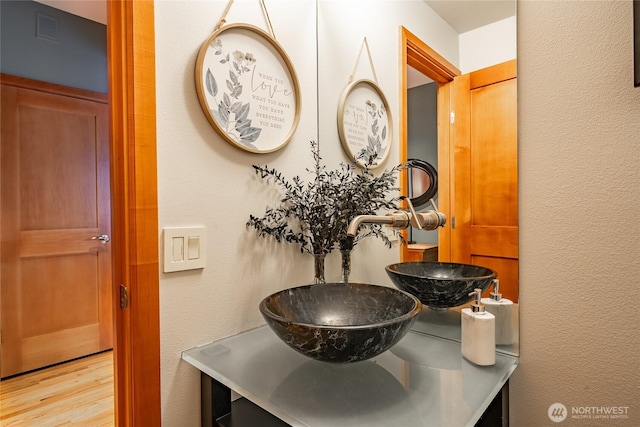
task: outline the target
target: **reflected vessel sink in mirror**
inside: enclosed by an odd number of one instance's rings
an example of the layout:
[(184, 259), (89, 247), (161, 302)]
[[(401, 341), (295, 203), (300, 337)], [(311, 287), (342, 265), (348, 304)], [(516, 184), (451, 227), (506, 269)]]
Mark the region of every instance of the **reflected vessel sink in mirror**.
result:
[(476, 288), (480, 288), (484, 292), (490, 285), (497, 275), (494, 271), (488, 268), (469, 264), (436, 262), (405, 262), (388, 265), (385, 269), (395, 286), (419, 298), (422, 303), (428, 307), (437, 310), (444, 310), (470, 302), (473, 298), (468, 295)]
[(412, 295), (397, 289), (377, 285), (354, 283), (324, 283), (297, 287), (280, 291), (267, 297), (260, 303), (259, 308), (268, 325), (283, 342), (304, 355), (321, 361), (341, 363), (365, 360), (384, 352), (398, 342), (411, 328), (422, 308), (420, 301)]

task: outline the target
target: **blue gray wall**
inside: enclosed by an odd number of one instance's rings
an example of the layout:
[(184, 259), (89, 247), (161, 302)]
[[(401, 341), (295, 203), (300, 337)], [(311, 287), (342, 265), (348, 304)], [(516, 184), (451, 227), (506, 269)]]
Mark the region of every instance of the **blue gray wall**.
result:
[[(408, 158), (414, 158), (426, 161), (438, 169), (437, 156), (437, 83), (430, 83), (415, 87), (408, 90)], [(412, 239), (417, 242), (422, 243), (437, 243), (437, 231), (428, 231), (412, 230)], [(437, 201), (437, 196), (433, 198)]]
[[(107, 77), (106, 26), (33, 1), (11, 1), (1, 0), (0, 5), (0, 72), (32, 79), (104, 93), (108, 90)], [(37, 36), (38, 13), (57, 21), (57, 41), (51, 41)]]

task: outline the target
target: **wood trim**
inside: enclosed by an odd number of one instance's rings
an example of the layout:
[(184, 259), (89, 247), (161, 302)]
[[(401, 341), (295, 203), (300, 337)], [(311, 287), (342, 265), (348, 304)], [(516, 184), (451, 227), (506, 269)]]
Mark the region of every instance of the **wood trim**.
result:
[(451, 97), (452, 109), (455, 113), (456, 117), (455, 125), (451, 127), (451, 139), (452, 143), (451, 152), (451, 183), (450, 187), (451, 193), (450, 205), (451, 221), (455, 217), (456, 228), (451, 232), (451, 260), (458, 262), (471, 259), (470, 246), (465, 239), (469, 234), (469, 229), (471, 222), (470, 198), (471, 186), (470, 176), (471, 164), (470, 141), (470, 122), (469, 118), (471, 114), (470, 105), (470, 74), (465, 74), (456, 78), (453, 83)]
[[(111, 170), (113, 198), (113, 284), (116, 332), (114, 343), (115, 362), (116, 424), (120, 426), (159, 426), (161, 422), (160, 379), (158, 226), (156, 142), (154, 14), (154, 3), (150, 1), (124, 1), (110, 0), (108, 4), (108, 60), (111, 113)], [(129, 305), (126, 310), (119, 307), (119, 289), (121, 283), (129, 289)]]
[(406, 63), (438, 83), (446, 83), (452, 81), (454, 77), (460, 75), (461, 71), (421, 40), (405, 28), (402, 27), (403, 40), (407, 54), (407, 59)]
[[(12, 324), (18, 327), (6, 328), (2, 329), (2, 344), (0, 348), (1, 367), (0, 376), (6, 376), (5, 372), (19, 372), (21, 368), (19, 360), (10, 356), (6, 349), (11, 348), (15, 351), (20, 351), (22, 332), (21, 311), (18, 304), (6, 304), (7, 301), (19, 301), (18, 287), (3, 285), (7, 283), (19, 283), (20, 277), (18, 266), (19, 260), (19, 220), (18, 216), (20, 204), (18, 186), (18, 180), (0, 179), (0, 204), (2, 204), (2, 215), (0, 215), (0, 250), (2, 254), (0, 272), (0, 297), (3, 304), (0, 314), (0, 323), (5, 325)], [(0, 88), (0, 106), (2, 113), (0, 124), (0, 166), (3, 176), (18, 176), (19, 150), (16, 144), (7, 144), (3, 141), (17, 140), (18, 128), (9, 124), (17, 122), (17, 111), (15, 107), (17, 105), (18, 89), (2, 84)]]
[[(407, 145), (408, 137), (408, 113), (407, 109), (408, 99), (408, 77), (407, 73), (408, 57), (408, 38), (410, 33), (402, 26), (400, 28), (400, 79), (400, 92), (399, 96), (400, 104), (399, 131), (399, 164), (405, 163), (408, 159), (408, 149)], [(408, 173), (399, 173), (399, 181), (400, 195), (408, 194)], [(400, 244), (400, 261), (404, 261), (410, 258), (409, 250), (407, 244)], [(408, 243), (408, 230), (405, 229), (400, 231), (403, 240)]]
[[(438, 175), (439, 187), (438, 191), (439, 209), (444, 212), (448, 212), (449, 206), (449, 140), (449, 136), (450, 84), (456, 76), (460, 75), (460, 71), (443, 57), (401, 25), (400, 30), (400, 50), (401, 54), (400, 67), (400, 119), (399, 142), (399, 159), (400, 163), (406, 162), (408, 158), (407, 150), (408, 134), (407, 88), (407, 65), (411, 66), (438, 83), (437, 103), (438, 141)], [(439, 230), (439, 260), (448, 260), (450, 256), (450, 220), (445, 226)], [(399, 180), (400, 194), (407, 194), (408, 187), (407, 174), (402, 173)], [(411, 259), (407, 245), (400, 245), (400, 261), (403, 262)], [(402, 230), (402, 234), (405, 240), (409, 237), (406, 230)]]
[(56, 84), (33, 80), (28, 78), (10, 75), (8, 74), (0, 73), (0, 83), (3, 84), (19, 88), (39, 91), (57, 95), (61, 95), (105, 104), (108, 102), (108, 94), (60, 85)]
[(517, 60), (513, 59), (499, 64), (475, 71), (470, 74), (470, 88), (471, 90), (492, 84), (498, 83), (502, 81), (509, 80), (517, 77)]
[(451, 220), (450, 216), (451, 208), (451, 151), (450, 147), (451, 136), (449, 114), (451, 110), (451, 83), (438, 86), (437, 102), (438, 128), (438, 209), (443, 212), (448, 214), (447, 221), (443, 227), (438, 230), (438, 260), (441, 262), (448, 262), (451, 258)]

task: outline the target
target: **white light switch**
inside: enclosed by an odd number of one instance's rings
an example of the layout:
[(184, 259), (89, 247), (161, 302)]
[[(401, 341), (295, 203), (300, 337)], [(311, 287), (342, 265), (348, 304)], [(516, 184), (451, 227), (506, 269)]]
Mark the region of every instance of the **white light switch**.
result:
[(175, 262), (184, 261), (184, 237), (173, 237), (171, 242), (172, 250), (172, 261)]
[(200, 237), (198, 236), (189, 236), (188, 239), (188, 259), (191, 260), (195, 260), (200, 258)]
[(164, 253), (164, 258), (163, 271), (166, 273), (187, 270), (204, 268), (206, 265), (205, 237), (206, 231), (206, 227), (168, 227), (163, 229)]

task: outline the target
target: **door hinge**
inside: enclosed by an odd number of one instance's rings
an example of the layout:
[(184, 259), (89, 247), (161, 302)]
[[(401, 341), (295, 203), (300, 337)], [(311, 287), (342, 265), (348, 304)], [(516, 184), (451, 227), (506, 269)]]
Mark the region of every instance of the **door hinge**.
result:
[(123, 309), (127, 309), (129, 304), (129, 296), (127, 287), (121, 283), (120, 288), (120, 308)]
[(450, 124), (453, 125), (455, 124), (455, 112), (453, 111), (451, 112), (450, 113)]

